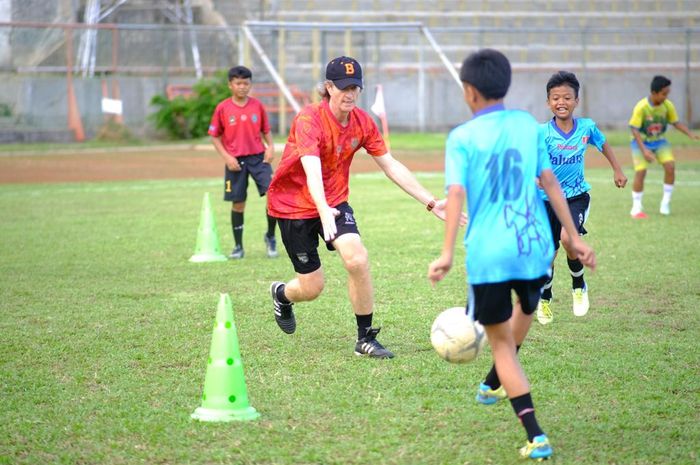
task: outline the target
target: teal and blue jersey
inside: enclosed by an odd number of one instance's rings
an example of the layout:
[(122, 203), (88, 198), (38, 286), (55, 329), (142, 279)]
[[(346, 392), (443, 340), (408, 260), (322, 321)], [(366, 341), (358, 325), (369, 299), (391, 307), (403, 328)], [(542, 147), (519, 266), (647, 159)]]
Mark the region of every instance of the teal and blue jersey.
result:
[(551, 168), (544, 141), (538, 137), (538, 123), (530, 114), (523, 111), (505, 109), (501, 103), (476, 112), (473, 119), (450, 131), (446, 144), (446, 186), (458, 185), (464, 188), (467, 196), (469, 221), (464, 243), (467, 250), (466, 266), (470, 285), (511, 281), (536, 279), (548, 274), (553, 256), (553, 241), (543, 201), (538, 193), (536, 179), (542, 171)]
[[(606, 140), (604, 134), (599, 130), (593, 120), (586, 118), (575, 118), (571, 132), (565, 133), (556, 125), (554, 117), (550, 121), (540, 124), (539, 128), (541, 137), (543, 137), (546, 145), (553, 171), (560, 184), (565, 197), (570, 198), (577, 196), (589, 191), (591, 187), (584, 178), (584, 157), (588, 145), (594, 145), (600, 152)], [(545, 192), (539, 189), (543, 199), (548, 200)]]

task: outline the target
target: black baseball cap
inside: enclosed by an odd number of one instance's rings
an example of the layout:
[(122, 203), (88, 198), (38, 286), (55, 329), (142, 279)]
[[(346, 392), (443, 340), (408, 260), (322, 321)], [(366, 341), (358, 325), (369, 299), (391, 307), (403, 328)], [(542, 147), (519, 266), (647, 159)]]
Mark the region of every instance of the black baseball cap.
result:
[(362, 69), (359, 63), (353, 58), (345, 56), (341, 56), (333, 59), (328, 64), (326, 70), (326, 79), (332, 81), (337, 88), (341, 90), (353, 85), (363, 88), (362, 75)]

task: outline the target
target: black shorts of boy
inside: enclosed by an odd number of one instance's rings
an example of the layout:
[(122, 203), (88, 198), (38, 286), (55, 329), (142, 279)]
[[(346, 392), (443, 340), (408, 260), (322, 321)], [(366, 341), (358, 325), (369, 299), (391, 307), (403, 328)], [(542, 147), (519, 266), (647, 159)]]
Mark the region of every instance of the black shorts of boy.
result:
[(536, 310), (544, 284), (550, 279), (547, 275), (540, 278), (532, 280), (513, 280), (496, 283), (488, 283), (469, 286), (469, 296), (467, 304), (468, 313), (472, 315), (474, 320), (478, 321), (483, 325), (498, 324), (509, 320), (512, 315), (513, 305), (511, 290), (515, 292), (520, 302), (523, 313), (530, 315)]
[[(323, 231), (321, 221), (319, 217), (307, 219), (277, 219), (281, 237), (288, 255), (296, 272), (300, 274), (307, 274), (317, 270), (322, 266), (318, 252), (319, 238), (323, 239)], [(353, 233), (360, 235), (355, 219), (353, 210), (346, 201), (334, 207), (341, 212), (335, 219), (337, 230), (336, 238), (344, 234)], [(326, 248), (330, 251), (336, 250), (331, 243), (326, 241)]]
[(236, 158), (241, 167), (241, 171), (230, 171), (226, 165), (225, 172), (225, 179), (224, 200), (234, 202), (243, 202), (247, 200), (248, 176), (252, 177), (257, 187), (260, 196), (264, 196), (268, 189), (271, 181), (272, 173), (272, 168), (270, 164), (263, 162), (263, 153), (238, 157)]
[[(575, 226), (581, 236), (587, 234), (587, 230), (583, 227), (589, 213), (590, 203), (590, 194), (584, 193), (567, 199), (568, 206)], [(562, 226), (549, 202), (545, 200), (545, 205), (551, 229), (555, 250), (559, 250)]]

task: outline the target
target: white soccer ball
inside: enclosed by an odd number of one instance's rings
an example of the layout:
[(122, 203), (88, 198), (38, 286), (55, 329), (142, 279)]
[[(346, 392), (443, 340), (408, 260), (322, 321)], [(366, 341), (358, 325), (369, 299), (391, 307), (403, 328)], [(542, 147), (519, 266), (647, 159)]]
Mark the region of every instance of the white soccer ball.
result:
[(441, 358), (452, 363), (466, 363), (476, 358), (483, 348), (487, 339), (483, 326), (466, 315), (465, 307), (454, 307), (441, 312), (435, 319), (431, 328), (431, 342), (435, 350)]

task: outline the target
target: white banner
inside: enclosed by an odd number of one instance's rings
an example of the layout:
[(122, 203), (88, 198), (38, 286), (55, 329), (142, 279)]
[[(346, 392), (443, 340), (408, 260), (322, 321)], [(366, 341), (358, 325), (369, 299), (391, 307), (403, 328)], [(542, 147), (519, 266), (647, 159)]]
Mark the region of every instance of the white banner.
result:
[(102, 110), (103, 113), (113, 114), (118, 115), (122, 115), (122, 101), (114, 99), (107, 98), (103, 98), (101, 102)]
[(380, 118), (386, 114), (385, 106), (384, 102), (383, 93), (383, 89), (381, 84), (376, 86), (377, 88), (375, 100), (373, 104), (370, 108), (372, 112)]

